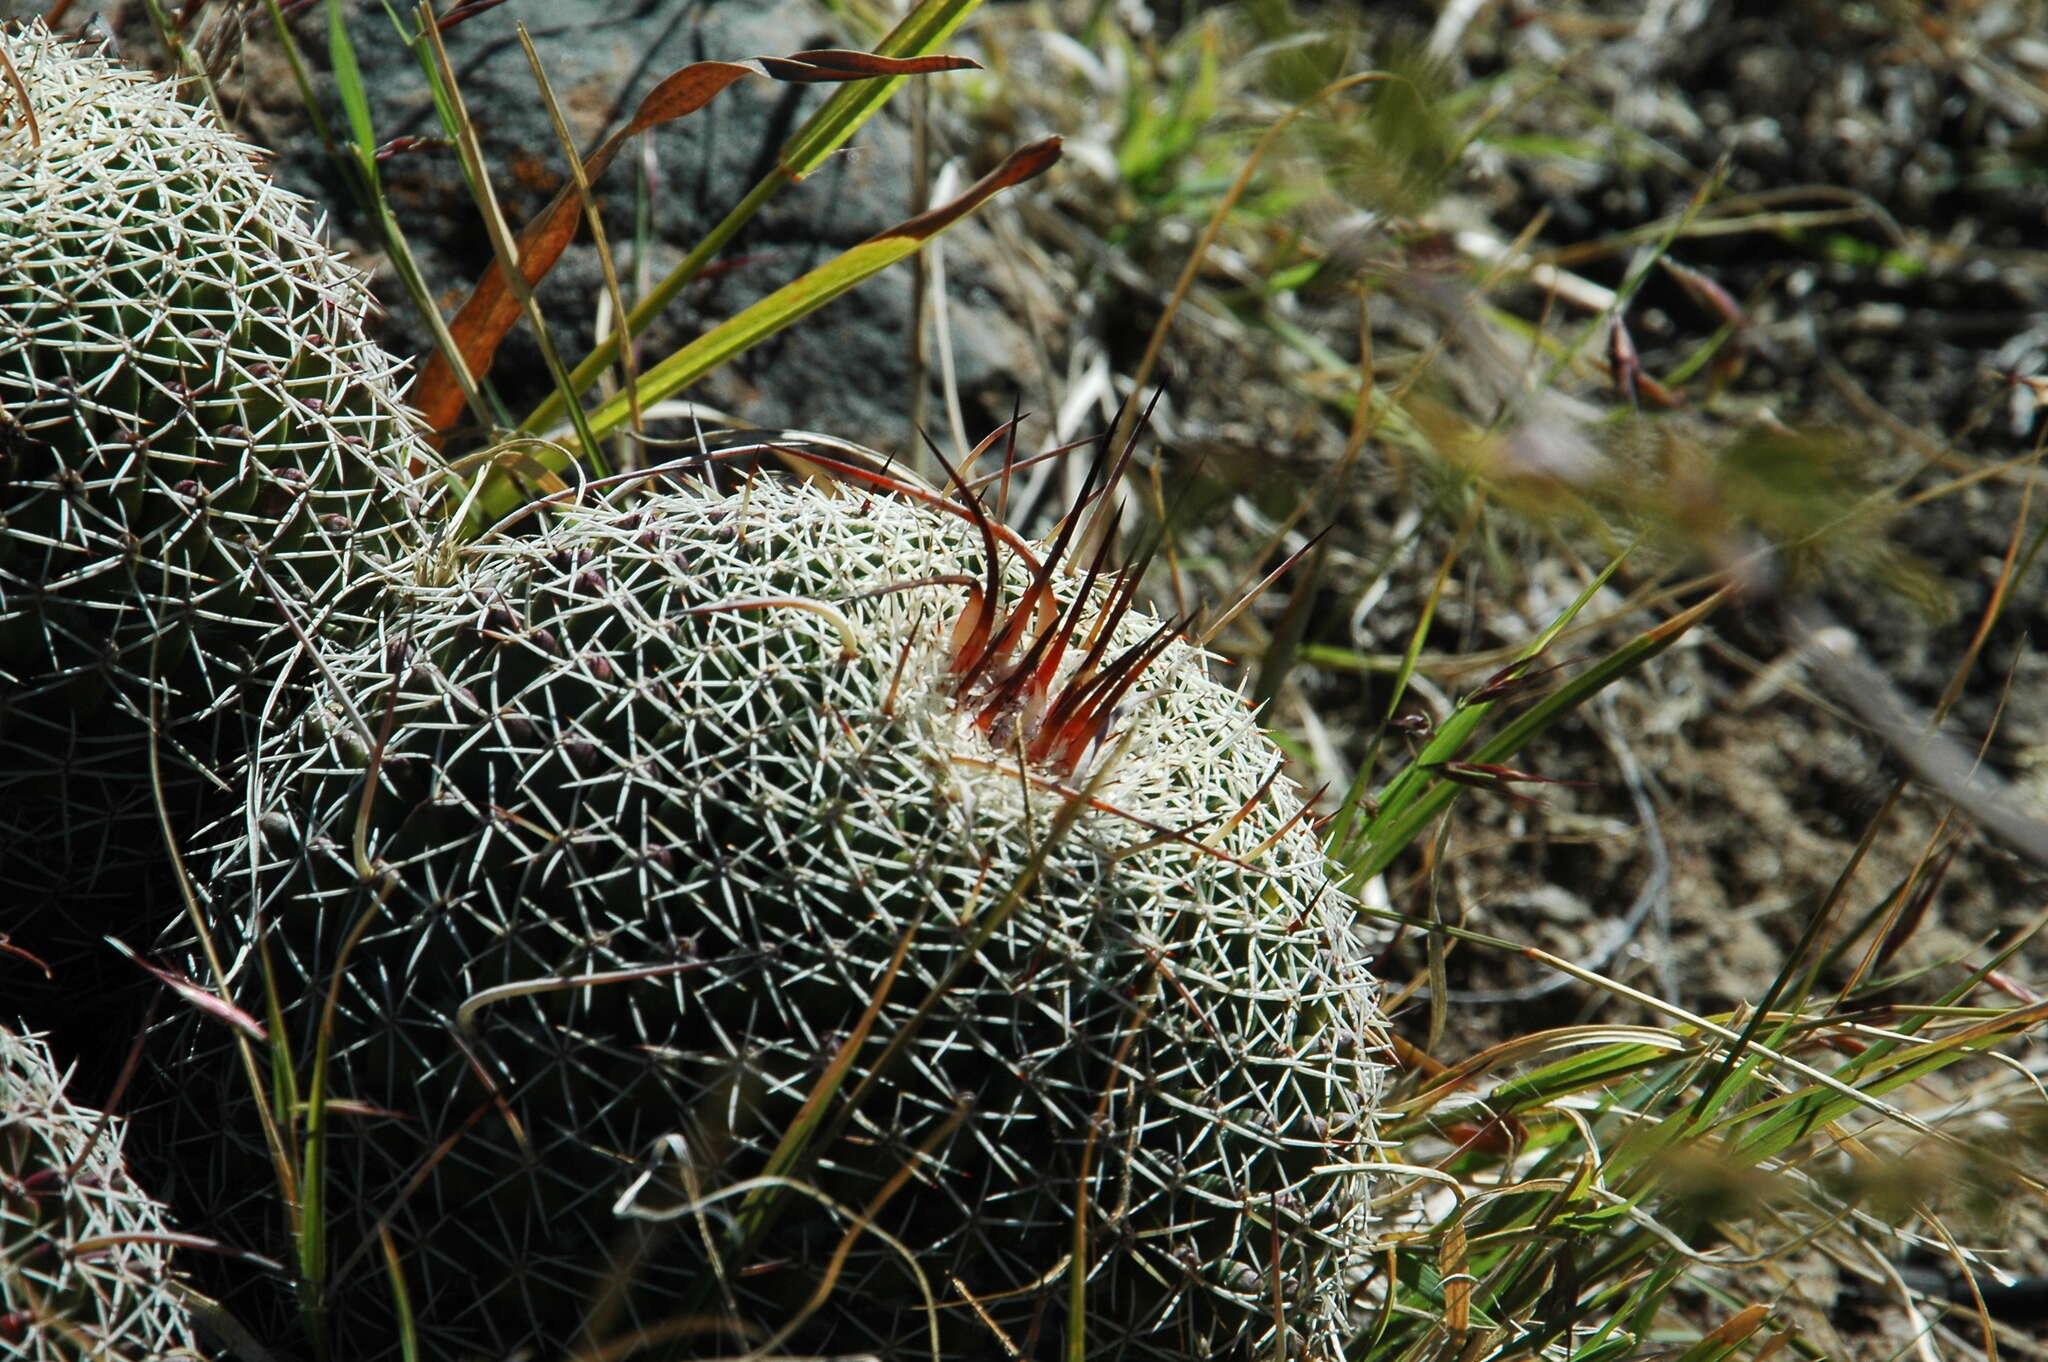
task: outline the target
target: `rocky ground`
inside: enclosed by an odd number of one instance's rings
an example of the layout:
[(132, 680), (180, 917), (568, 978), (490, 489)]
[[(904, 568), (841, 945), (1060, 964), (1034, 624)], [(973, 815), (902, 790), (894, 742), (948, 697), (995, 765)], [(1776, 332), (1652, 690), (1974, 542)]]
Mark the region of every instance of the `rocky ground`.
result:
[[(1506, 433), (1484, 456), (1506, 504), (1465, 559), (1424, 647), (1417, 710), (1439, 709), (1568, 601), (1592, 547), (1525, 476), (1540, 455), (1616, 530), (1650, 535), (1619, 581), (1641, 584), (1741, 560), (1752, 590), (1657, 666), (1526, 754), (1543, 774), (1592, 780), (1594, 789), (1544, 791), (1544, 810), (1477, 797), (1455, 819), (1440, 910), (1632, 965), (1700, 1008), (1738, 1002), (1791, 943), (1908, 765), (1813, 665), (1812, 621), (1832, 619), (1918, 714), (1936, 706), (1980, 627), (2007, 548), (2038, 531), (2030, 456), (2043, 429), (2030, 379), (2043, 370), (2048, 256), (2032, 247), (2048, 214), (2048, 48), (2032, 37), (2042, 6), (1960, 6), (1910, 22), (1886, 10), (1686, 4), (1384, 6), (1355, 38), (1360, 58), (1407, 53), (1466, 142), (1426, 199), (1372, 213), (1310, 196), (1302, 211), (1324, 260), (1368, 282), (1378, 381), (1406, 380), (1470, 431)], [(1275, 342), (1270, 316), (1319, 334), (1345, 363), (1357, 356), (1357, 303), (1340, 289), (1305, 289), (1261, 310), (1217, 288), (1217, 307), (1176, 329), (1164, 363), (1169, 463), (1202, 467), (1238, 500), (1211, 523), (1219, 546), (1325, 473), (1344, 447), (1345, 416), (1328, 401), (1330, 374)], [(1405, 647), (1460, 506), (1413, 451), (1432, 443), (1387, 423), (1337, 502), (1320, 503), (1304, 528), (1330, 521), (1336, 571), (1308, 640), (1382, 659)], [(2032, 566), (2017, 576), (1950, 715), (1949, 732), (1984, 753), (2015, 809), (2042, 816), (2048, 668), (2031, 644), (2043, 598)], [(1674, 262), (1719, 284), (1741, 319), (1735, 340), (1684, 380), (1623, 394), (1610, 375), (1607, 323), (1589, 311), (1632, 280), (1661, 238)], [(1951, 826), (1963, 849), (1909, 954), (1923, 963), (1959, 958), (2038, 911), (2042, 878), (2016, 847)], [(1130, 372), (1185, 248), (1155, 238), (1135, 273), (1075, 265), (1069, 277), (1096, 287), (1084, 341)], [(1678, 273), (1648, 268), (1625, 315), (1645, 375), (1678, 375), (1724, 320)], [(1384, 669), (1305, 668), (1275, 715), (1328, 728), (1336, 756), (1364, 752), (1387, 697)], [(1919, 857), (1946, 804), (1909, 789), (1846, 897), (1865, 903)], [(1639, 937), (1620, 957), (1596, 943), (1648, 884), (1656, 888)], [(1070, 221), (1089, 221), (1092, 186), (1080, 165), (1043, 193)], [(1534, 362), (1519, 323), (1568, 340), (1596, 333), (1573, 363)], [(1539, 271), (1494, 273), (1486, 257), (1531, 232), (1521, 259)], [(1017, 98), (1010, 122), (1052, 119), (1058, 101)], [(1413, 555), (1376, 593), (1363, 587), (1396, 555)], [(1324, 162), (1326, 185), (1343, 187), (1346, 166)]]
[[(830, 17), (808, 0), (733, 0), (713, 5), (626, 4), (615, 0), (567, 0), (525, 20), (572, 135), (588, 150), (670, 72), (694, 61), (780, 54), (846, 42)], [(771, 166), (782, 143), (833, 88), (754, 80), (639, 142), (600, 183), (618, 268), (626, 282), (662, 279)], [(911, 279), (898, 270), (765, 344), (690, 394), (692, 399), (756, 424), (827, 430), (874, 445), (897, 446), (909, 436)], [(801, 186), (770, 201), (704, 278), (641, 338), (638, 351), (650, 363), (780, 285), (914, 213), (909, 124), (885, 117)], [(523, 224), (561, 188), (568, 171), (554, 127), (508, 16), (450, 28), (446, 43), (509, 221)], [(351, 198), (346, 178), (309, 124), (288, 67), (273, 43), (251, 42), (242, 50), (236, 113), (254, 140), (275, 150), (280, 178), (333, 212), (335, 229), (378, 274), (379, 293), (392, 302), (382, 338), (396, 354), (424, 354), (432, 335), (405, 297), (374, 223)], [(382, 166), (386, 193), (438, 301), (450, 312), (492, 257), (452, 146), (434, 145), (392, 156)], [(350, 27), (379, 142), (439, 135), (430, 88), (395, 29), (377, 5), (353, 5)], [(951, 295), (957, 378), (981, 417), (1009, 403), (1013, 372), (1027, 364), (1027, 339), (987, 289), (970, 275)], [(598, 252), (585, 233), (553, 270), (537, 295), (563, 355), (580, 358), (594, 344), (604, 280)], [(541, 351), (522, 327), (509, 338), (492, 376), (509, 410), (520, 415), (550, 389)], [(325, 48), (324, 21), (302, 25), (314, 57)]]
[[(1678, 0), (1542, 5), (1451, 1), (1320, 16), (1348, 30), (1354, 67), (1406, 62), (1421, 113), (1285, 148), (1292, 197), (1233, 223), (1152, 378), (1166, 393), (1141, 477), (1178, 493), (1160, 591), (1214, 600), (1266, 568), (1274, 524), (1314, 500), (1286, 547), (1331, 524), (1326, 577), (1305, 612), (1308, 653), (1271, 710), (1315, 782), (1341, 787), (1362, 760), (1410, 740), (1381, 726), (1391, 674), (1471, 501), (1443, 457), (1456, 446), (1501, 485), (1450, 577), (1405, 708), (1429, 721), (1567, 603), (1604, 544), (1641, 530), (1650, 538), (1557, 660), (1593, 655), (1656, 619), (1622, 598), (1673, 583), (1661, 606), (1699, 599), (1698, 572), (1745, 562), (1752, 589), (1656, 664), (1532, 746), (1523, 764), (1563, 781), (1530, 804), (1475, 793), (1386, 883), (1389, 902), (1545, 948), (1699, 1012), (1753, 1002), (1830, 900), (1823, 941), (1878, 904), (1925, 858), (1954, 857), (1891, 961), (1903, 998), (1940, 994), (2041, 913), (2047, 880), (2022, 838), (1987, 834), (1924, 783), (1815, 649), (1845, 642), (1919, 715), (1936, 708), (1983, 632), (1946, 724), (2021, 825), (2048, 818), (2048, 668), (2035, 642), (2048, 609), (2035, 548), (2039, 381), (2048, 375), (2048, 6), (2034, 2), (1865, 5)], [(1048, 130), (1070, 138), (1063, 168), (948, 239), (947, 313), (964, 425), (976, 435), (1017, 401), (1062, 434), (1088, 430), (1131, 376), (1215, 189), (1194, 172), (1133, 176), (1129, 80), (1204, 18), (1189, 4), (1124, 4), (1124, 64), (1043, 37), (1046, 8), (993, 4), (961, 42), (997, 75), (950, 85), (935, 101), (929, 158), (977, 174), (1008, 146)], [(907, 271), (830, 307), (692, 395), (758, 424), (814, 427), (885, 448), (902, 447), (920, 384), (934, 431), (946, 421), (938, 375), (914, 378)], [(673, 5), (569, 0), (525, 16), (575, 131), (586, 143), (670, 68), (700, 57), (782, 52), (843, 39), (834, 17), (802, 0)], [(818, 92), (761, 84), (625, 156), (605, 188), (624, 265), (660, 276), (752, 179)], [(764, 216), (642, 346), (656, 357), (717, 318), (913, 209), (912, 130), (894, 115)], [(449, 46), (516, 221), (559, 186), (561, 161), (506, 8), (454, 29)], [(376, 233), (349, 201), (270, 42), (250, 41), (228, 86), (235, 115), (381, 276), (394, 348), (420, 353), (427, 332), (393, 289)], [(1514, 956), (1453, 952), (1446, 1059), (1540, 1026), (1615, 1015), (1602, 998)], [(391, 200), (444, 305), (488, 259), (451, 151), (387, 161)], [(1250, 29), (1283, 27), (1270, 3), (1218, 30), (1239, 35), (1210, 132), (1242, 150), (1296, 89)], [(431, 133), (423, 83), (377, 6), (350, 9), (380, 139)], [(1904, 1320), (1823, 1266), (1784, 1287), (1844, 1355), (1887, 1356)], [(1411, 399), (1340, 479), (1360, 315), (1354, 283), (1364, 284), (1376, 382)], [(588, 347), (601, 276), (588, 244), (573, 249), (541, 295), (567, 353)], [(2048, 1275), (2039, 1217), (2009, 1206), (1968, 1226), (2009, 1248), (2018, 1276)], [(1285, 616), (1284, 586), (1218, 644), (1249, 672)], [(1405, 934), (1385, 954), (1387, 982), (1426, 1028), (1419, 938)], [(1620, 391), (1602, 308), (1617, 289), (1647, 384)], [(542, 391), (538, 351), (515, 340), (495, 377), (515, 413)], [(2048, 980), (2048, 953), (2035, 944), (2007, 966), (2022, 989)], [(1322, 262), (1317, 281), (1280, 291), (1262, 284), (1282, 262)], [(1649, 258), (1658, 248), (1723, 291), (1733, 311)], [(2022, 550), (2003, 614), (1983, 627), (2004, 557)], [(1543, 353), (1530, 332), (1561, 342), (1594, 333), (1575, 358)]]

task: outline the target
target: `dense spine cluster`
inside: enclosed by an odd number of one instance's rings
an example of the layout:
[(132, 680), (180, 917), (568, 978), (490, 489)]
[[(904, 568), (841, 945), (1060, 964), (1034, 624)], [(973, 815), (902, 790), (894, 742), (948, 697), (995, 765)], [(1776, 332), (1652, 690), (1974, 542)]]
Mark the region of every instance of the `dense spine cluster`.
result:
[(88, 1357), (120, 1362), (164, 1362), (198, 1358), (187, 1308), (171, 1268), (171, 1240), (161, 1208), (129, 1179), (122, 1155), (124, 1122), (72, 1103), (47, 1048), (39, 1039), (0, 1026), (0, 1355), (23, 1362), (65, 1362)]

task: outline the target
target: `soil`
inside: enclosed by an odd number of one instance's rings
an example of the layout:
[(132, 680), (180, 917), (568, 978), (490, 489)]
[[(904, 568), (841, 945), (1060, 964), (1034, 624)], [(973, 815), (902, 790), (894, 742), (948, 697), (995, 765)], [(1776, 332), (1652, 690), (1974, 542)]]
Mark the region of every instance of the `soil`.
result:
[[(1910, 764), (1834, 693), (1815, 659), (1814, 621), (1835, 620), (1916, 715), (1932, 710), (1969, 654), (2009, 550), (2041, 527), (2029, 457), (2044, 429), (2027, 379), (2048, 368), (2048, 252), (2034, 249), (2048, 216), (2048, 46), (2029, 36), (2048, 6), (1967, 5), (1909, 22), (1879, 7), (1690, 3), (1374, 7), (1356, 62), (1435, 43), (1445, 98), (1476, 89), (1486, 125), (1421, 216), (1388, 211), (1321, 253), (1368, 283), (1379, 381), (1406, 379), (1476, 431), (1505, 430), (1491, 472), (1545, 453), (1609, 531), (1649, 536), (1615, 581), (1621, 591), (1746, 559), (1744, 596), (1603, 702), (1524, 753), (1533, 770), (1592, 786), (1540, 788), (1540, 804), (1468, 797), (1452, 818), (1444, 913), (1533, 927), (1583, 954), (1650, 878), (1667, 881), (1634, 969), (1665, 972), (1689, 1007), (1726, 1008), (1756, 995), (1759, 963), (1781, 960), (1875, 815), (1881, 833), (1841, 898), (1866, 904), (1921, 858), (1948, 805), (1911, 785), (1891, 800)], [(1246, 550), (1307, 491), (1323, 497), (1302, 529), (1330, 528), (1327, 579), (1307, 640), (1386, 659), (1405, 648), (1466, 502), (1391, 429), (1373, 443), (1336, 502), (1318, 483), (1344, 449), (1345, 412), (1303, 401), (1319, 384), (1242, 308), (1180, 325), (1160, 367), (1162, 462), (1218, 504), (1199, 547), (1222, 557)], [(1608, 375), (1605, 319), (1579, 362), (1525, 383), (1522, 341), (1484, 307), (1570, 340), (1596, 319), (1526, 279), (1495, 280), (1453, 241), (1531, 237), (1526, 256), (1604, 291), (1622, 287), (1707, 184), (1710, 206), (1667, 254), (1720, 286), (1740, 311), (1740, 368), (1624, 395)], [(1424, 644), (1414, 710), (1434, 718), (1568, 603), (1601, 549), (1535, 479), (1501, 482), (1496, 512), (1467, 546)], [(2048, 814), (2048, 662), (2030, 646), (2046, 609), (2037, 559), (2014, 576), (1945, 724), (2031, 818)], [(2039, 905), (2042, 867), (1952, 821), (1937, 842), (1962, 844), (1905, 959), (1928, 965), (2024, 923)], [(1368, 752), (1389, 698), (1385, 669), (1304, 670), (1273, 713), (1282, 729), (1314, 717), (1346, 758)], [(1644, 375), (1674, 375), (1721, 322), (1675, 275), (1650, 269), (1625, 314)], [(1070, 276), (1110, 291), (1080, 335), (1121, 373), (1133, 371), (1171, 276), (1110, 277), (1083, 263)], [(1287, 319), (1353, 360), (1358, 303), (1333, 287), (1290, 299)], [(1079, 167), (1041, 195), (1070, 220), (1101, 218)], [(1345, 610), (1393, 552), (1413, 559), (1356, 618)], [(1500, 961), (1472, 961), (1473, 986), (1509, 987)], [(1270, 626), (1289, 605), (1281, 589), (1251, 612)], [(1009, 119), (1048, 118), (1055, 105), (1021, 99)], [(1153, 4), (1153, 40), (1186, 14)], [(1631, 791), (1640, 789), (1657, 817), (1652, 840)], [(1563, 650), (1588, 656), (1613, 629)], [(1161, 268), (1185, 257), (1156, 242)]]
[[(699, 110), (635, 139), (594, 186), (619, 279), (660, 282), (775, 164), (780, 148), (835, 87), (755, 78), (745, 78)], [(543, 16), (523, 16), (576, 143), (588, 152), (675, 70), (706, 60), (779, 55), (835, 42), (832, 19), (808, 0), (720, 0), (716, 4), (654, 5), (625, 0), (557, 0)], [(756, 425), (824, 429), (871, 444), (895, 445), (909, 436), (911, 276), (895, 270), (755, 348), (692, 389), (691, 399)], [(706, 272), (639, 333), (637, 351), (648, 366), (775, 289), (916, 212), (909, 126), (900, 113), (871, 121), (853, 147), (768, 201)], [(377, 0), (346, 0), (343, 6), (375, 136), (392, 153), (379, 164), (382, 185), (432, 297), (450, 316), (494, 257), (453, 147), (440, 138), (430, 85)], [(256, 144), (271, 150), (279, 179), (329, 212), (332, 233), (372, 272), (374, 289), (389, 305), (374, 334), (395, 355), (429, 355), (434, 336), (408, 298), (378, 225), (311, 123), (288, 62), (268, 33), (242, 45), (223, 88), (233, 116)], [(457, 22), (443, 36), (505, 214), (515, 231), (545, 208), (569, 178), (557, 133), (507, 15)], [(1025, 337), (972, 279), (951, 292), (958, 376), (978, 423), (1010, 399), (1009, 373), (1024, 362)], [(606, 284), (600, 253), (583, 229), (535, 293), (556, 345), (571, 364), (594, 347)], [(524, 324), (510, 334), (489, 376), (507, 411), (519, 417), (554, 390), (540, 346)], [(326, 61), (327, 16), (316, 8), (293, 23), (331, 128), (350, 124)], [(968, 248), (988, 249), (971, 222), (960, 233)]]

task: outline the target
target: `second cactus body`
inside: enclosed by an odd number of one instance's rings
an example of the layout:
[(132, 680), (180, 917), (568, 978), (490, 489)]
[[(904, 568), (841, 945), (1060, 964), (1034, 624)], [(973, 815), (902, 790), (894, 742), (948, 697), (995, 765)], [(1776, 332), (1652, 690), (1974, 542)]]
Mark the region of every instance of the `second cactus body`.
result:
[(0, 83), (0, 896), (30, 914), (11, 923), (18, 942), (50, 957), (99, 947), (101, 933), (142, 931), (125, 923), (163, 856), (159, 791), (177, 816), (194, 798), (225, 792), (214, 768), (231, 760), (254, 716), (287, 708), (277, 690), (301, 633), (338, 632), (360, 621), (378, 560), (413, 542), (411, 470), (429, 459), (397, 399), (394, 364), (361, 333), (369, 298), (359, 277), (320, 241), (300, 201), (271, 183), (249, 147), (163, 84), (33, 24), (0, 33), (10, 79)]
[(41, 1040), (0, 1026), (0, 1355), (23, 1362), (63, 1362), (86, 1357), (132, 1362), (197, 1362), (201, 1355), (194, 1343), (189, 1309), (171, 1267), (172, 1238), (161, 1207), (131, 1181), (121, 1152), (126, 1122), (76, 1104), (64, 1092), (64, 1079)]

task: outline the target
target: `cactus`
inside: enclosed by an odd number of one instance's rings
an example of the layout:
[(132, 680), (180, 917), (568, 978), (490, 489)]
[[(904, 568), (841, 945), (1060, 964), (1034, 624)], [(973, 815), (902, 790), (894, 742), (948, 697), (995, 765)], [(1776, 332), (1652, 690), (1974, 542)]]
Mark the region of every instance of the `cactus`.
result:
[(141, 913), (145, 885), (164, 858), (149, 752), (155, 724), (173, 813), (220, 784), (203, 773), (230, 760), (243, 740), (243, 715), (279, 705), (275, 688), (301, 628), (338, 630), (355, 620), (373, 576), (366, 564), (415, 539), (405, 523), (418, 513), (406, 470), (426, 457), (396, 396), (393, 362), (361, 333), (368, 297), (361, 280), (321, 243), (296, 198), (270, 182), (249, 147), (164, 85), (50, 33), (39, 21), (0, 31), (0, 87), (0, 847), (33, 848), (34, 855), (0, 854), (0, 894), (29, 909), (15, 936), (48, 958), (95, 943)]
[[(1132, 589), (1005, 535), (966, 504), (870, 472), (836, 489), (758, 478), (727, 495), (696, 487), (567, 508), (532, 539), (487, 538), (398, 595), (376, 635), (325, 660), (334, 686), (254, 761), (249, 807), (210, 862), (216, 932), (248, 965), (232, 987), (258, 998), (258, 954), (271, 959), (304, 1103), (331, 998), (324, 1143), (333, 1206), (310, 1294), (340, 1356), (393, 1357), (376, 1224), (393, 1230), (427, 1356), (553, 1354), (651, 1331), (698, 1355), (789, 1349), (927, 1357), (935, 1332), (947, 1356), (1048, 1355), (1079, 1298), (1091, 1357), (1337, 1356), (1365, 1240), (1381, 1035), (1363, 946), (1269, 740), (1195, 649), (1130, 606)], [(224, 1089), (198, 1095), (206, 1128), (254, 1133)]]
[(122, 1157), (123, 1122), (71, 1103), (46, 1046), (37, 1038), (0, 1027), (0, 1352), (20, 1362), (65, 1362), (86, 1357), (135, 1362), (201, 1357), (192, 1340), (189, 1311), (171, 1270), (171, 1239), (160, 1207), (130, 1181)]

